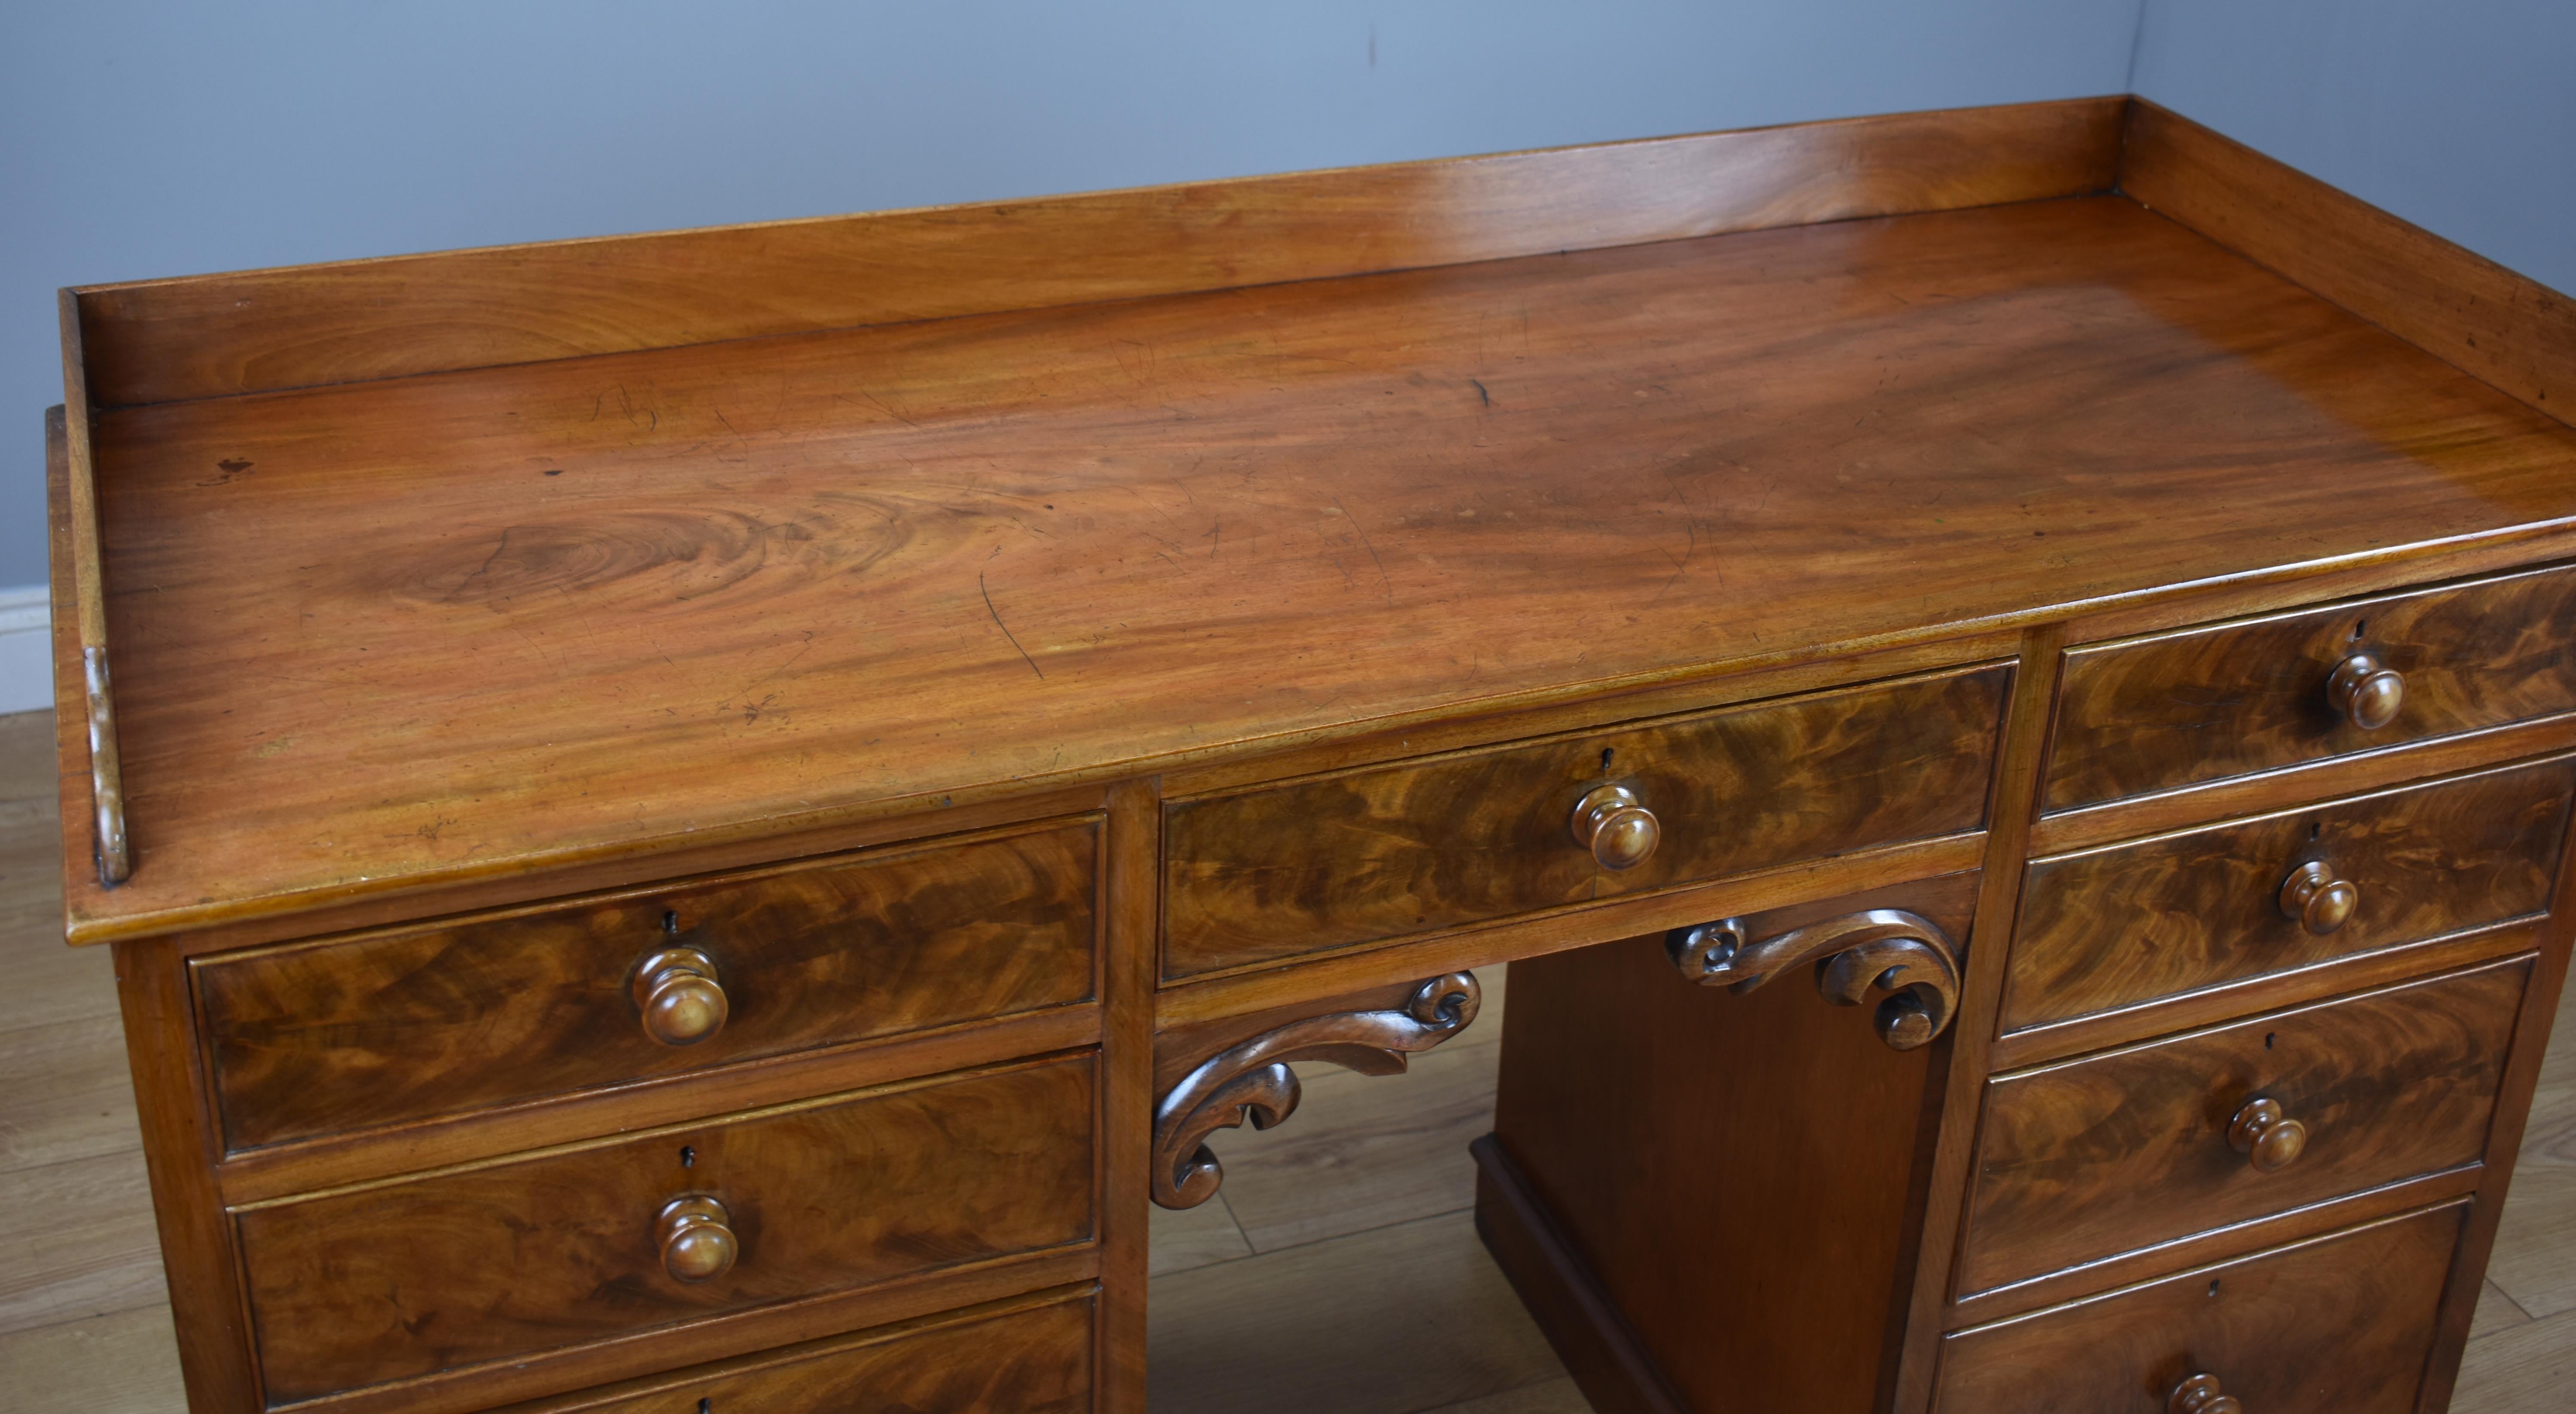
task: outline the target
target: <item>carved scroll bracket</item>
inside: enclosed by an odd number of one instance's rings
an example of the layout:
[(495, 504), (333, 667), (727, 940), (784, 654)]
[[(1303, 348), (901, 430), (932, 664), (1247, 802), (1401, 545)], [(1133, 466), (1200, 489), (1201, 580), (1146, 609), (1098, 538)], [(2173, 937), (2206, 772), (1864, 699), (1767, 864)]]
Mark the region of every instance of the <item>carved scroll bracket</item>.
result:
[(1895, 1050), (1911, 1050), (1929, 1043), (1945, 1030), (1956, 1010), (1960, 979), (1955, 947), (1938, 926), (1914, 913), (1893, 909), (1872, 909), (1816, 923), (1755, 941), (1745, 920), (1732, 918), (1668, 933), (1666, 947), (1677, 969), (1693, 981), (1746, 994), (1802, 963), (1820, 962), (1816, 983), (1826, 999), (1840, 1005), (1858, 1005), (1873, 992), (1888, 993), (1876, 1010), (1875, 1023), (1881, 1037)]
[(1290, 1117), (1300, 1100), (1300, 1088), (1290, 1061), (1325, 1061), (1367, 1075), (1389, 1075), (1405, 1072), (1411, 1054), (1428, 1050), (1464, 1030), (1477, 1016), (1482, 990), (1472, 973), (1461, 971), (1421, 982), (1404, 1009), (1327, 1014), (1298, 1020), (1230, 1047), (1195, 1068), (1166, 1094), (1155, 1112), (1151, 1194), (1159, 1205), (1176, 1210), (1196, 1206), (1215, 1194), (1222, 1180), (1222, 1166), (1203, 1141), (1217, 1130), (1249, 1122), (1264, 1131)]

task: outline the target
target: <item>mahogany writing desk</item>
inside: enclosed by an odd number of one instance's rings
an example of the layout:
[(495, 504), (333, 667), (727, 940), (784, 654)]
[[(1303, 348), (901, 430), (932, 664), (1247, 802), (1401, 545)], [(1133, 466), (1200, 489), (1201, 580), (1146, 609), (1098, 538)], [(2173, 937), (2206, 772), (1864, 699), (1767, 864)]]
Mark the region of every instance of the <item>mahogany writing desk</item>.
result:
[(1147, 1205), (1200, 1202), (1223, 1180), (1199, 1142), (1224, 1124), (1291, 1121), (1297, 1059), (1387, 1073), (1475, 1021), (1478, 965), (1517, 964), (1495, 1134), (1478, 1145), (1484, 1238), (1601, 1410), (2406, 1410), (2446, 1404), (2569, 951), (2568, 814), (2576, 767), (2576, 315), (2562, 298), (2149, 105), (2118, 97), (889, 215), (446, 254), (65, 292), (69, 409), (52, 438), (70, 940), (113, 945), (190, 1399), (199, 1411), (1140, 1409)]

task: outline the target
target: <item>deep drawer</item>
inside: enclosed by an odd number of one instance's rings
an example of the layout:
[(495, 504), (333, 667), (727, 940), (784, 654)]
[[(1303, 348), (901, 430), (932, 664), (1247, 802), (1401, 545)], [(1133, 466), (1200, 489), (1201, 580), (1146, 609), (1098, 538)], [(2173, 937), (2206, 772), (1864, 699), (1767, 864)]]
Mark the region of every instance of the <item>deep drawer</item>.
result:
[[(1087, 1056), (753, 1114), (409, 1180), (257, 1207), (235, 1215), (245, 1284), (271, 1403), (507, 1360), (674, 1324), (860, 1288), (968, 1262), (1089, 1242), (1094, 1235), (1095, 1063)], [(708, 1253), (714, 1237), (701, 1221), (687, 1247), (673, 1248), (675, 1200), (705, 1198), (736, 1249), (729, 1269), (693, 1283), (676, 1279), (671, 1264)]]
[(2435, 1315), (2467, 1211), (2465, 1203), (2421, 1212), (1945, 1336), (1935, 1406), (1945, 1414), (2171, 1414), (2176, 1390), (2197, 1375), (2250, 1411), (2331, 1411), (2335, 1414), (2411, 1414), (2435, 1333)]
[[(1005, 834), (876, 853), (531, 909), (441, 927), (219, 955), (191, 969), (228, 1150), (442, 1115), (745, 1060), (1084, 1001), (1094, 994), (1099, 822), (1088, 819)], [(646, 962), (685, 949), (705, 959), (726, 1011), (712, 1036), (678, 1045), (655, 1039), (644, 1024), (652, 977), (638, 978)], [(703, 985), (659, 968), (687, 988)]]
[(1083, 1295), (984, 1314), (958, 1314), (625, 1383), (617, 1387), (516, 1408), (513, 1414), (685, 1414), (689, 1411), (831, 1411), (835, 1414), (980, 1414), (992, 1410), (1020, 1414), (1078, 1414), (1091, 1409), (1094, 1297)]
[[(2576, 567), (2562, 567), (2079, 648), (2067, 652), (2044, 799), (2049, 812), (2576, 709)], [(2400, 675), (2402, 690), (2393, 716), (2377, 727), (2360, 726), (2332, 692), (2338, 670), (2359, 654)]]
[[(1991, 666), (1729, 709), (1634, 727), (1354, 771), (1241, 793), (1170, 802), (1165, 809), (1165, 976), (1177, 977), (1894, 843), (1982, 829), (2001, 710), (2013, 669)], [(1658, 820), (1661, 844), (1643, 862), (1622, 870), (1605, 869), (1572, 831), (1576, 804), (1598, 787), (1623, 786)]]
[[(2527, 954), (2460, 972), (1998, 1077), (1987, 1086), (1957, 1290), (1970, 1294), (2373, 1187), (2480, 1161), (2531, 959)], [(2303, 1130), (2304, 1145), (2293, 1152), (2288, 1131), (2261, 1123), (2263, 1101)]]
[[(2003, 1007), (2002, 1028), (2010, 1032), (2546, 911), (2576, 783), (2576, 759), (2560, 758), (2035, 861), (2028, 873)], [(2318, 898), (2315, 888), (2347, 889), (2340, 898)]]

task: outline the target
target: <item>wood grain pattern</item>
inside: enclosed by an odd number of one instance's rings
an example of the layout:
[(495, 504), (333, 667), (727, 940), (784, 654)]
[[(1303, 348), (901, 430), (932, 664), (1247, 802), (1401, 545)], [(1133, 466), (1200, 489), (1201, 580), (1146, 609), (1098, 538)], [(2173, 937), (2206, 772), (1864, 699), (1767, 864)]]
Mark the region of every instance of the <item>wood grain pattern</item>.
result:
[(2133, 98), (2125, 117), (2119, 186), (2134, 199), (2254, 259), (2563, 422), (2576, 415), (2576, 301), (2147, 100)]
[(1945, 1339), (1937, 1409), (1947, 1414), (2051, 1414), (2072, 1409), (2107, 1414), (2167, 1414), (2169, 1392), (2195, 1370), (2215, 1373), (2249, 1411), (2331, 1410), (2341, 1414), (2406, 1414), (2413, 1409), (2426, 1355), (2433, 1341), (2433, 1313), (2467, 1207), (2458, 1203), (2232, 1262), (2190, 1270), (2045, 1312), (1952, 1334)]
[(2563, 713), (2534, 720), (2411, 743), (2064, 812), (2037, 822), (2030, 846), (2038, 854), (2068, 853), (2123, 840), (2190, 827), (2207, 821), (2268, 812), (2341, 795), (2355, 794), (2510, 761), (2576, 750), (2576, 713)]
[(2576, 514), (2576, 433), (2122, 199), (2096, 198), (1847, 222), (1413, 272), (647, 352), (108, 412), (97, 432), (135, 877), (112, 895), (73, 880), (71, 933), (86, 941), (818, 827), (1008, 786), (1029, 791), (1445, 719), (2007, 627), (2201, 583), (2305, 573), (2537, 535)]
[[(2467, 585), (2369, 598), (2230, 624), (2069, 650), (2045, 804), (2052, 811), (2566, 711), (2576, 706), (2576, 649), (2565, 629), (2576, 617), (2576, 566), (2513, 574)], [(2394, 722), (2367, 732), (2328, 710), (2326, 684), (2340, 661), (2365, 649), (2405, 675), (2405, 702)]]
[[(1860, 1414), (1883, 1406), (1894, 1383), (1941, 1088), (1936, 1082), (1951, 1042), (1907, 1052), (1890, 1051), (1865, 1020), (1785, 985), (1738, 997), (1693, 986), (1676, 976), (1658, 936), (1514, 963), (1494, 1127), (1497, 1138), (1685, 1406)], [(1901, 908), (1924, 915), (1976, 952), (1968, 931), (1978, 880), (1971, 872), (1755, 916), (1751, 924), (1764, 935), (1870, 907)], [(1579, 1330), (1557, 1338), (1580, 1381)]]
[[(2512, 767), (2034, 862), (2030, 867), (2000, 1024), (2010, 1032), (2547, 911), (2576, 783), (2576, 758)], [(2359, 905), (2348, 923), (2320, 936), (2283, 914), (2278, 900), (2285, 876), (2312, 862), (2358, 889)]]
[(1146, 1395), (1147, 1288), (1151, 1262), (1150, 1161), (1155, 1085), (1154, 1005), (1160, 806), (1153, 782), (1131, 782), (1113, 788), (1108, 802), (1104, 945), (1100, 959), (1103, 1003), (1099, 1219), (1101, 1231), (1100, 1300), (1096, 1330), (1095, 1401), (1104, 1414), (1144, 1414)]
[[(1080, 1058), (654, 1133), (594, 1146), (249, 1209), (235, 1218), (265, 1389), (270, 1402), (290, 1402), (393, 1380), (465, 1369), (569, 1345), (763, 1307), (987, 1258), (1087, 1242), (1094, 1236), (1094, 1062)], [(693, 1286), (668, 1280), (651, 1241), (654, 1214), (673, 1195), (711, 1193), (732, 1213), (742, 1255), (729, 1274)]]
[(829, 1047), (526, 1101), (508, 1106), (226, 1154), (215, 1170), (223, 1203), (240, 1206), (487, 1159), (494, 1155), (693, 1121), (709, 1115), (748, 1110), (1095, 1045), (1101, 1037), (1103, 1016), (1096, 1006), (1052, 1008), (996, 1021), (967, 1023), (846, 1046)]
[(1338, 276), (2101, 191), (2113, 182), (2123, 99), (2110, 97), (1865, 118), (1635, 142), (939, 208), (511, 247), (79, 289), (101, 405), (144, 403), (796, 332)]
[(1006, 1410), (1016, 1414), (1084, 1414), (1092, 1409), (1092, 1341), (1096, 1299), (1087, 1295), (1015, 1302), (747, 1357), (568, 1397), (516, 1405), (495, 1414), (682, 1414), (686, 1411), (828, 1410), (838, 1414), (974, 1414)]
[[(2457, 974), (2244, 1021), (2111, 1053), (1998, 1077), (1989, 1083), (1956, 1290), (1971, 1294), (2257, 1216), (2480, 1160), (2486, 1151), (2503, 1066), (2533, 964), (2528, 955)], [(2228, 1141), (2229, 1119), (2256, 1096), (2270, 1097), (2309, 1128), (2306, 1154), (2288, 1168), (2260, 1173)]]
[(2533, 951), (2547, 935), (2548, 918), (2536, 917), (2338, 957), (2301, 967), (2259, 974), (2120, 1008), (1996, 1036), (1987, 1054), (1994, 1072), (2018, 1069), (2199, 1028), (2248, 1015), (2372, 989)]
[[(2010, 668), (1992, 667), (1330, 777), (1271, 789), (1167, 804), (1163, 967), (1166, 980), (1365, 941), (1689, 882), (1878, 845), (1974, 830), (1983, 825), (1990, 767)], [(1629, 787), (1662, 821), (1663, 846), (1641, 864), (1621, 871), (1602, 868), (1571, 832), (1575, 803), (1606, 780)]]
[[(1976, 1112), (1983, 1083), (1992, 1065), (1990, 1046), (2005, 976), (2008, 947), (1974, 948), (1964, 960), (1960, 1013), (1931, 1089), (1939, 1108), (1927, 1171), (1910, 1296), (1903, 1311), (1896, 1385), (1888, 1407), (1890, 1414), (1923, 1414), (1930, 1406), (1942, 1319), (1973, 1160)], [(2019, 668), (2007, 715), (1996, 773), (1992, 826), (1985, 840), (1972, 928), (1979, 937), (2008, 940), (2013, 934), (2063, 656), (2064, 630), (2057, 624), (2026, 630), (2019, 645)]]
[[(328, 940), (195, 960), (191, 972), (230, 1150), (418, 1119), (1084, 1001), (1094, 996), (1099, 832), (1097, 820), (846, 860), (824, 861), (357, 940)], [(658, 1044), (644, 1033), (629, 986), (640, 958), (668, 945), (698, 947), (714, 960), (731, 1012), (720, 1032), (685, 1048)]]

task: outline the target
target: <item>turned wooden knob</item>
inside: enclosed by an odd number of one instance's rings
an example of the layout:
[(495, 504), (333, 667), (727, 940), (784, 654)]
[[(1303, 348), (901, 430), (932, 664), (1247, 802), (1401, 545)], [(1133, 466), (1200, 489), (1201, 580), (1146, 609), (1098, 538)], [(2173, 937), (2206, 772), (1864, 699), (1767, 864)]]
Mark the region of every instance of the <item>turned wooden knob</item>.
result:
[(638, 966), (632, 988), (647, 1036), (659, 1044), (676, 1047), (694, 1044), (717, 1034), (729, 1015), (729, 1002), (717, 976), (715, 963), (705, 952), (693, 947), (673, 947), (649, 953)]
[(2287, 1117), (2281, 1104), (2269, 1097), (2259, 1097), (2246, 1103), (2232, 1118), (2228, 1130), (2229, 1143), (2237, 1151), (2248, 1155), (2254, 1169), (2264, 1172), (2276, 1171), (2295, 1161), (2303, 1151), (2308, 1133), (2303, 1123)]
[(2277, 897), (2281, 913), (2298, 922), (2311, 934), (2328, 935), (2342, 928), (2358, 910), (2358, 887), (2350, 882), (2335, 878), (2328, 864), (2311, 861), (2298, 867), (2286, 878)]
[(2403, 705), (2404, 691), (2403, 676), (2368, 653), (2356, 653), (2344, 659), (2335, 669), (2326, 688), (2331, 709), (2363, 730), (2377, 730), (2393, 720)]
[(2242, 1414), (2242, 1406), (2239, 1401), (2223, 1392), (2218, 1378), (2206, 1372), (2198, 1372), (2188, 1376), (2175, 1387), (2168, 1400), (2167, 1414)]
[(687, 1196), (673, 1199), (662, 1208), (656, 1220), (656, 1238), (664, 1268), (673, 1279), (683, 1283), (700, 1283), (721, 1275), (733, 1267), (739, 1248), (725, 1207), (713, 1197)]
[(1623, 786), (1607, 785), (1590, 790), (1577, 804), (1571, 824), (1576, 841), (1590, 850), (1600, 867), (1622, 871), (1641, 863), (1652, 855), (1660, 842), (1660, 823), (1632, 791)]

